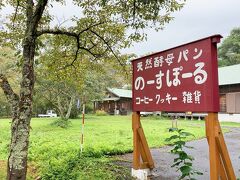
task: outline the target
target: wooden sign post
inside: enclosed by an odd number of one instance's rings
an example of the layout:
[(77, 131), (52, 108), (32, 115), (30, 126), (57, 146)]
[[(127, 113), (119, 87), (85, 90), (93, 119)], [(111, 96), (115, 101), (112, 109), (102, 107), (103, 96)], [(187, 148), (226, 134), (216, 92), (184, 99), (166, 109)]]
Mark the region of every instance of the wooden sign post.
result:
[(133, 90), (133, 110), (132, 123), (133, 133), (134, 141), (133, 139), (134, 148), (133, 169), (153, 168), (154, 164), (150, 152), (146, 139), (144, 135), (140, 120), (140, 111), (146, 111), (151, 112), (155, 111), (178, 112), (197, 112), (201, 113), (205, 112), (209, 113), (206, 123), (206, 133), (209, 145), (210, 168), (211, 180), (224, 179), (236, 180), (231, 163), (218, 119), (217, 112), (219, 112), (219, 98), (218, 75), (217, 50), (217, 45), (220, 41), (222, 35), (215, 35), (169, 49), (139, 58), (132, 61), (133, 73)]
[(208, 115), (205, 121), (206, 132), (206, 136), (208, 141), (209, 147), (210, 170), (210, 179), (213, 180), (218, 180), (219, 178), (223, 180), (227, 179), (232, 180), (236, 180), (236, 178), (228, 152), (221, 129), (218, 118), (218, 114), (216, 113), (208, 113)]
[(132, 120), (133, 138), (133, 144), (134, 148), (133, 155), (133, 167), (135, 170), (140, 169), (150, 169), (154, 168), (154, 164), (153, 161), (147, 141), (145, 137), (144, 133), (140, 120), (140, 113), (138, 112), (134, 112), (132, 115)]

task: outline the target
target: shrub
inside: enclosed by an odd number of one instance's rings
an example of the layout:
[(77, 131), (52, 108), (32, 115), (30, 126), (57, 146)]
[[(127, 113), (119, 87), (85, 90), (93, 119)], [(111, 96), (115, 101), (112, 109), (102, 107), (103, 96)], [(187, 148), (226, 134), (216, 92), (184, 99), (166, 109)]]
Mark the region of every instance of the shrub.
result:
[(76, 105), (75, 107), (74, 105), (71, 111), (70, 116), (69, 118), (72, 119), (77, 119), (80, 114), (81, 114), (81, 110), (77, 109)]
[(106, 116), (108, 114), (103, 110), (97, 110), (96, 113), (97, 116)]
[(89, 113), (87, 114), (92, 113), (93, 113), (93, 103), (87, 103), (85, 107), (85, 113)]
[(54, 126), (63, 128), (67, 128), (72, 126), (72, 124), (70, 120), (66, 119), (60, 119), (62, 118), (58, 119), (52, 122), (51, 125)]

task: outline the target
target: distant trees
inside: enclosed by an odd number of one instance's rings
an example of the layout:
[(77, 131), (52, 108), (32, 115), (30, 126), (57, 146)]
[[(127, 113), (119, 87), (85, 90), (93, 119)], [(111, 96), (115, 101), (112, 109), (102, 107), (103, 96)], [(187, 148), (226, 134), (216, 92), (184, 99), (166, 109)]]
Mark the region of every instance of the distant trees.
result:
[[(80, 100), (80, 105), (88, 103), (88, 104), (93, 105), (93, 100), (104, 98), (106, 87), (120, 87), (126, 84), (129, 84), (128, 80), (122, 72), (120, 66), (119, 68), (110, 66), (111, 68), (107, 66), (103, 67), (99, 65), (94, 67), (93, 65), (90, 72), (83, 68), (70, 69), (69, 73), (66, 72), (62, 73), (58, 71), (50, 70), (48, 65), (44, 65), (46, 69), (45, 71), (41, 70), (43, 68), (38, 69), (38, 77), (36, 81), (34, 97), (34, 113), (37, 109), (46, 111), (46, 109), (50, 107), (55, 110), (62, 120), (66, 121), (70, 118), (76, 118), (77, 115), (79, 115), (80, 111), (77, 112), (76, 105), (77, 100)], [(85, 66), (83, 61), (81, 61), (81, 66)], [(86, 63), (90, 63), (87, 60)], [(66, 68), (64, 71), (68, 71)], [(46, 108), (40, 108), (45, 106)], [(42, 65), (46, 63), (40, 64)], [(45, 73), (50, 72), (52, 73)]]
[[(34, 100), (37, 102), (44, 102), (52, 107), (57, 113), (61, 119), (61, 123), (65, 123), (62, 120), (67, 121), (70, 117), (72, 118), (77, 116), (76, 101), (80, 100), (80, 104), (90, 102), (95, 99), (100, 99), (106, 86), (113, 86), (117, 84), (114, 80), (121, 84), (125, 79), (125, 75), (129, 70), (122, 74), (123, 68), (117, 61), (111, 61), (116, 57), (112, 56), (105, 56), (104, 60), (100, 57), (99, 61), (92, 61), (91, 56), (83, 55), (77, 58), (73, 65), (71, 65), (73, 59), (71, 56), (71, 48), (66, 47), (66, 43), (68, 40), (64, 38), (54, 37), (47, 40), (48, 47), (46, 49), (37, 60), (36, 65), (36, 74), (37, 74)], [(128, 55), (119, 55), (119, 60), (120, 58), (123, 64), (125, 62), (131, 57)], [(124, 66), (124, 69), (126, 69), (130, 66)]]
[(11, 117), (11, 108), (6, 99), (5, 100), (5, 95), (4, 97), (3, 93), (0, 93), (0, 118), (3, 117)]
[(218, 60), (218, 62), (220, 67), (223, 66), (227, 66), (231, 65), (238, 64), (240, 63), (240, 28), (238, 27), (239, 28), (234, 28), (231, 32), (229, 36), (225, 38), (221, 45), (218, 49), (219, 62)]
[[(18, 62), (15, 56), (15, 50), (14, 52), (11, 48), (5, 47), (1, 47), (0, 50), (0, 76), (3, 74), (8, 77), (8, 80), (14, 90), (18, 92), (19, 90), (19, 85), (18, 87), (19, 81), (21, 79), (17, 78), (20, 74), (19, 68), (17, 62)], [(7, 117), (11, 116), (12, 112), (11, 111), (11, 107), (9, 103), (7, 102), (7, 98), (5, 97), (4, 92), (0, 91), (0, 117)], [(0, 80), (1, 81), (1, 77)], [(1, 86), (1, 82), (0, 83)]]

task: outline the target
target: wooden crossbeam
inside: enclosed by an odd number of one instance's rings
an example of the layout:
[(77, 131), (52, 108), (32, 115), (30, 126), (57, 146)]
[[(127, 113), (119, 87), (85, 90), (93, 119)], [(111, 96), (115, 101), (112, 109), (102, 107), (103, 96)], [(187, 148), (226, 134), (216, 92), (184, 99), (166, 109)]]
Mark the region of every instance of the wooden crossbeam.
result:
[(146, 161), (144, 162), (148, 162), (149, 167), (150, 169), (154, 168), (154, 164), (150, 151), (149, 147), (142, 128), (139, 128), (138, 130), (138, 134), (140, 137), (140, 141), (142, 145), (142, 152), (141, 150), (142, 154), (141, 152), (142, 157), (146, 157)]
[(206, 127), (206, 134), (209, 146), (209, 150), (210, 168), (210, 179), (213, 180), (218, 180), (219, 178), (222, 180), (236, 180), (236, 178), (228, 152), (227, 147), (225, 143), (220, 124), (218, 120), (218, 114), (216, 113), (209, 113), (207, 118), (206, 119), (205, 123)]
[(223, 180), (228, 180), (227, 176), (226, 171), (223, 164), (221, 157), (220, 160), (219, 164), (220, 163), (219, 165), (220, 169), (219, 168), (220, 174), (220, 179)]
[(138, 112), (133, 112), (132, 116), (132, 120), (133, 138), (133, 144), (134, 148), (133, 155), (133, 169), (137, 170), (138, 169), (143, 169), (150, 168), (150, 169), (154, 168), (154, 164), (150, 151), (147, 141), (145, 137), (143, 129), (141, 125), (140, 118), (140, 113)]
[(219, 150), (222, 160), (224, 167), (228, 167), (229, 168), (225, 168), (225, 170), (227, 174), (227, 176), (233, 178), (231, 179), (236, 179), (232, 165), (228, 152), (227, 147), (225, 143), (224, 138), (222, 134), (222, 133), (216, 138)]

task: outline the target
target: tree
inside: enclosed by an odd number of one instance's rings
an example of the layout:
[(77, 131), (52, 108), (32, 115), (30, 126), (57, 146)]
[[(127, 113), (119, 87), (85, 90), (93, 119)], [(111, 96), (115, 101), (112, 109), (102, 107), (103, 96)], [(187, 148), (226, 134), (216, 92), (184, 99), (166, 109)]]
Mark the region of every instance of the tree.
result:
[[(123, 64), (117, 56), (120, 54), (119, 49), (127, 47), (134, 41), (142, 41), (146, 36), (141, 30), (148, 27), (155, 27), (158, 29), (162, 28), (165, 23), (171, 21), (170, 13), (180, 9), (183, 5), (181, 1), (173, 0), (168, 1), (158, 0), (133, 0), (127, 1), (119, 0), (115, 1), (111, 0), (91, 0), (73, 0), (73, 2), (83, 13), (83, 17), (72, 17), (73, 26), (69, 27), (50, 26), (50, 22), (52, 22), (53, 18), (48, 11), (50, 7), (54, 7), (54, 3), (60, 3), (64, 6), (65, 0), (18, 0), (14, 1), (10, 0), (2, 0), (0, 3), (0, 9), (9, 6), (13, 7), (14, 12), (2, 18), (3, 24), (0, 31), (0, 46), (9, 46), (18, 52), (19, 61), (18, 63), (21, 67), (22, 77), (20, 85), (20, 94), (14, 92), (7, 78), (7, 74), (0, 73), (0, 85), (12, 108), (12, 115), (11, 136), (10, 151), (8, 159), (7, 175), (7, 179), (16, 180), (14, 179), (22, 180), (26, 179), (27, 157), (28, 151), (30, 123), (32, 112), (33, 93), (35, 81), (34, 67), (35, 61), (47, 47), (46, 40), (46, 34), (50, 38), (55, 35), (67, 38), (66, 43), (62, 50), (65, 48), (73, 48), (74, 54), (66, 54), (68, 57), (73, 56), (72, 62), (64, 67), (74, 66), (74, 62), (78, 60), (79, 55), (91, 57), (90, 61), (102, 60), (109, 55), (114, 56), (119, 63)], [(128, 29), (131, 29), (130, 33), (126, 33)]]
[[(64, 67), (72, 62), (72, 58), (64, 54), (71, 54), (70, 50), (65, 48), (63, 46), (66, 42), (66, 38), (53, 38), (50, 40), (48, 40), (48, 49), (41, 56), (38, 60), (38, 64), (36, 68), (37, 77), (36, 82), (37, 87), (35, 88), (36, 94), (41, 94), (41, 96), (45, 98), (59, 114), (61, 119), (56, 121), (58, 121), (62, 123), (55, 122), (58, 124), (68, 124), (68, 120), (74, 107), (75, 103), (77, 99), (81, 99), (81, 102), (85, 101), (89, 101), (95, 99), (99, 99), (98, 95), (101, 90), (106, 87), (107, 82), (108, 82), (114, 78), (117, 79), (117, 74), (121, 75), (121, 79), (124, 79), (123, 72), (119, 73), (122, 69), (120, 65), (114, 61), (108, 61), (106, 55), (104, 61), (89, 61), (90, 57), (84, 56), (79, 57), (77, 61), (74, 62), (74, 66), (70, 66)], [(131, 57), (123, 55), (118, 57), (123, 62)], [(91, 68), (91, 73), (88, 72), (90, 66)], [(59, 53), (64, 48), (64, 50), (60, 55)], [(129, 67), (130, 66), (126, 66), (125, 69)], [(103, 77), (104, 75), (105, 79)]]
[(44, 99), (45, 99), (52, 105), (53, 109), (57, 111), (59, 116), (60, 116), (61, 120), (67, 121), (71, 115), (71, 111), (73, 107), (75, 104), (76, 99), (78, 95), (77, 84), (66, 81), (54, 81), (43, 79), (41, 81), (37, 81), (36, 93), (41, 94)]
[[(4, 74), (9, 77), (8, 78), (9, 82), (11, 83), (12, 87), (15, 91), (19, 91), (18, 85), (18, 80), (16, 77), (20, 76), (19, 75), (18, 67), (16, 67), (17, 62), (15, 58), (14, 57), (14, 51), (9, 48), (3, 47), (4, 48), (0, 48), (0, 65), (1, 63), (0, 70), (0, 74)], [(3, 92), (0, 92), (0, 112), (1, 110), (0, 116), (7, 116), (11, 115), (9, 104), (7, 102), (5, 97), (4, 96)]]
[[(45, 59), (45, 61), (41, 63), (41, 67), (37, 69), (37, 77), (35, 91), (35, 101), (42, 102), (48, 102), (53, 109), (57, 111), (61, 118), (60, 123), (55, 122), (61, 125), (65, 122), (67, 126), (70, 115), (73, 117), (72, 110), (75, 106), (77, 99), (79, 99), (81, 103), (92, 103), (93, 100), (100, 99), (105, 95), (106, 87), (121, 87), (126, 84), (129, 84), (128, 73), (122, 72), (122, 68), (117, 65), (114, 61), (107, 64), (95, 64), (92, 62), (82, 60), (76, 62), (74, 69), (67, 68), (62, 72), (56, 71), (56, 67), (52, 67), (49, 61)], [(88, 71), (87, 67), (91, 67), (91, 71)], [(76, 114), (77, 111), (75, 107), (74, 113)], [(61, 62), (65, 62), (60, 60), (60, 66)], [(130, 67), (127, 65), (126, 69)], [(46, 109), (43, 110), (46, 112)], [(60, 57), (56, 57), (59, 59)]]
[(220, 47), (218, 48), (219, 60), (219, 66), (227, 66), (231, 65), (238, 64), (240, 63), (240, 28), (234, 28), (231, 32), (229, 36), (225, 39), (224, 40)]

